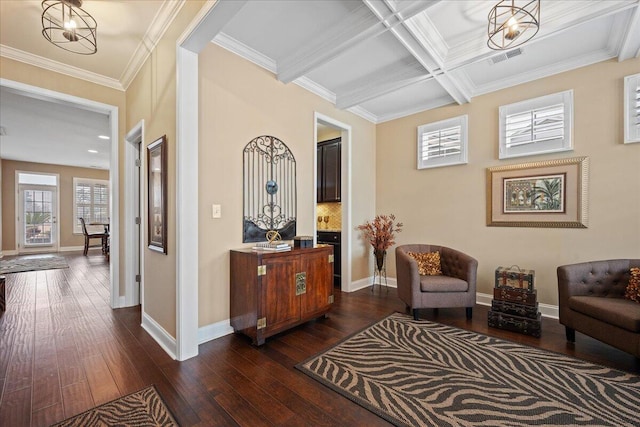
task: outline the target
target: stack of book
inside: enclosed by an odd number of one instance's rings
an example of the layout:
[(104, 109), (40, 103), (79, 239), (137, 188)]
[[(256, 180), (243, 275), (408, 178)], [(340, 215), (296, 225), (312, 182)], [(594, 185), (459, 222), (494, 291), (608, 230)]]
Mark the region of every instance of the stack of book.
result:
[(259, 242), (255, 244), (252, 249), (258, 251), (287, 251), (291, 250), (291, 246), (287, 243), (279, 241), (281, 242)]

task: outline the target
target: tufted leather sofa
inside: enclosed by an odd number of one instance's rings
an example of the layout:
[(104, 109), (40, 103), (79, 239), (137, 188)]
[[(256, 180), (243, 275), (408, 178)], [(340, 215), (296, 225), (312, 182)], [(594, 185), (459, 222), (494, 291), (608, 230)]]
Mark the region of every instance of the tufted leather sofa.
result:
[[(442, 246), (423, 244), (409, 244), (396, 247), (396, 268), (398, 296), (413, 312), (414, 319), (418, 320), (418, 310), (425, 308), (465, 307), (467, 319), (472, 317), (472, 310), (476, 300), (476, 282), (478, 261), (470, 256), (454, 249)], [(440, 251), (442, 275), (434, 276), (419, 276), (417, 262), (406, 253), (409, 252), (424, 253)]]
[(640, 304), (623, 297), (630, 277), (629, 269), (633, 267), (640, 267), (640, 259), (617, 259), (613, 260), (595, 261), (561, 266), (557, 268), (559, 300), (559, 319), (561, 324), (565, 325), (567, 341), (575, 342), (575, 330), (581, 332), (640, 358)]

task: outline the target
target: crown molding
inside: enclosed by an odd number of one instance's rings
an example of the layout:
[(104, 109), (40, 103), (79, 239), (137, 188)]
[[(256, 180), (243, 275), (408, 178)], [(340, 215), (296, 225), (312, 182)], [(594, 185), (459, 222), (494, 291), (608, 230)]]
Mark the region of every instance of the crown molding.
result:
[(222, 32), (220, 32), (213, 38), (212, 42), (229, 51), (275, 74), (277, 71), (277, 66), (276, 61), (252, 48), (233, 38)]
[(118, 80), (95, 73), (76, 67), (36, 55), (4, 45), (0, 45), (0, 56), (21, 62), (51, 71), (87, 81), (122, 91), (126, 90)]
[(451, 96), (447, 95), (434, 99), (429, 100), (425, 102), (407, 109), (388, 114), (378, 117), (377, 123), (381, 123), (405, 117), (414, 114), (419, 113), (454, 103), (456, 102)]
[(601, 49), (601, 50), (570, 59), (559, 63), (550, 64), (550, 65), (514, 75), (513, 77), (475, 87), (473, 91), (473, 96), (478, 96), (532, 81), (548, 77), (553, 75), (583, 67), (611, 59), (616, 57), (616, 53), (608, 49)]
[(354, 107), (352, 107), (346, 110), (374, 124), (376, 124), (380, 123), (380, 122), (377, 116), (362, 107), (358, 106)]
[(120, 78), (120, 82), (125, 89), (130, 85), (144, 64), (182, 8), (185, 4), (185, 0), (177, 0), (171, 1), (165, 0), (156, 14), (152, 22), (125, 68)]
[(336, 101), (336, 94), (326, 88), (325, 87), (306, 77), (300, 77), (292, 82), (303, 88), (328, 101), (335, 105)]

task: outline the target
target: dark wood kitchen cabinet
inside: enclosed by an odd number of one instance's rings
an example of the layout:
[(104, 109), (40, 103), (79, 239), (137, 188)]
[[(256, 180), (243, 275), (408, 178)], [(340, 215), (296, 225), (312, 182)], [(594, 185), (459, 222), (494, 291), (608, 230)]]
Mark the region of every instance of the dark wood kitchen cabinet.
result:
[(328, 202), (341, 202), (341, 138), (336, 138), (330, 140), (319, 142), (317, 149), (317, 200), (319, 203)]
[(255, 345), (263, 345), (266, 338), (312, 319), (325, 315), (330, 309), (333, 299), (333, 248), (328, 245), (319, 245), (314, 248), (297, 249), (281, 252), (254, 251), (250, 249), (232, 250), (230, 254), (230, 305), (231, 325), (236, 333), (242, 333), (250, 337)]

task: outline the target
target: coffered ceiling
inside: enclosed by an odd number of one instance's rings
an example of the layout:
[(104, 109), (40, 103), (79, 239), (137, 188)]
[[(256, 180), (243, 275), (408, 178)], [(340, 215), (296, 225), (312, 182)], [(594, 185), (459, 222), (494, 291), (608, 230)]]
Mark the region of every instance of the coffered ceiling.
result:
[[(464, 104), (479, 95), (612, 58), (622, 61), (640, 56), (640, 0), (541, 0), (541, 25), (537, 36), (519, 48), (506, 51), (493, 51), (487, 47), (487, 15), (498, 0), (220, 0), (210, 12), (226, 18), (211, 41), (273, 72), (276, 78), (286, 84), (297, 84), (348, 110), (377, 123), (453, 103)], [(50, 44), (42, 37), (40, 18), (42, 9), (40, 0), (1, 0), (0, 5), (0, 55), (91, 81), (120, 90), (125, 90), (165, 30), (184, 4), (184, 0), (85, 0), (83, 7), (98, 21), (98, 54), (86, 56), (69, 53)]]
[(349, 109), (376, 123), (449, 104), (470, 102), (475, 96), (612, 58), (622, 61), (640, 55), (640, 13), (638, 0), (583, 1), (541, 0), (541, 29), (533, 39), (519, 48), (506, 51), (493, 51), (487, 47), (487, 17), (496, 0), (441, 0), (284, 1), (247, 1), (212, 41), (272, 71), (284, 83), (295, 82), (334, 102), (338, 108)]

